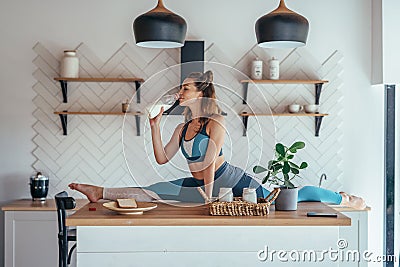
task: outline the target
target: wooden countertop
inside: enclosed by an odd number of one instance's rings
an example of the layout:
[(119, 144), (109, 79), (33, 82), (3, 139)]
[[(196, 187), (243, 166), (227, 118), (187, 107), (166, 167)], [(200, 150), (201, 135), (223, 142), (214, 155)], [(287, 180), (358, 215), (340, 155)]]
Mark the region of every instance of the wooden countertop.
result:
[[(97, 203), (88, 203), (72, 215), (66, 219), (67, 226), (351, 226), (351, 219), (323, 203), (317, 202), (306, 202), (298, 203), (298, 211), (276, 211), (272, 205), (268, 216), (213, 216), (209, 215), (208, 206), (184, 207), (180, 207), (159, 203), (157, 208), (146, 212), (142, 215), (122, 215), (107, 209), (102, 206), (103, 202)], [(316, 217), (307, 217), (306, 213), (310, 211), (338, 213), (338, 218)], [(95, 211), (90, 211), (89, 208), (95, 208)]]
[[(32, 201), (32, 199), (20, 199), (22, 200), (17, 200), (5, 205), (1, 207), (1, 210), (6, 211), (57, 211), (55, 201), (54, 199), (47, 199), (47, 200), (43, 202), (39, 201)], [(76, 208), (73, 210), (77, 210), (81, 208), (90, 202), (86, 199), (76, 199)]]
[(366, 212), (371, 211), (371, 207), (368, 206), (364, 209), (363, 210), (355, 209), (354, 208), (342, 205), (330, 204), (328, 204), (328, 206), (339, 212), (360, 212), (364, 211)]

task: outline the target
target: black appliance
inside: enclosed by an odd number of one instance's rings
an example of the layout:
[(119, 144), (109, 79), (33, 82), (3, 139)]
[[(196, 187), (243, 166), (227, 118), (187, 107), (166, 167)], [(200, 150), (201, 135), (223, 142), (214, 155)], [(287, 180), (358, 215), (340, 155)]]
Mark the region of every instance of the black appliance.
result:
[(48, 193), (49, 183), (49, 178), (46, 176), (41, 173), (43, 172), (36, 172), (35, 174), (30, 177), (30, 191), (32, 198), (33, 201), (45, 201)]

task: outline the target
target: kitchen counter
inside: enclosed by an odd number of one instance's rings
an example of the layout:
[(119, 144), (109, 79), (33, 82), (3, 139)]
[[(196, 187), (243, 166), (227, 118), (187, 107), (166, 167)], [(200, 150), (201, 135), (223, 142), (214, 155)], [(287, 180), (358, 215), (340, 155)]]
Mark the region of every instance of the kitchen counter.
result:
[[(260, 251), (265, 250), (301, 251), (307, 249), (321, 251), (331, 248), (336, 249), (338, 240), (346, 240), (349, 250), (365, 250), (368, 236), (367, 210), (357, 211), (346, 207), (315, 202), (303, 202), (298, 204), (298, 210), (290, 212), (276, 211), (271, 205), (270, 214), (266, 216), (213, 216), (209, 215), (207, 206), (181, 207), (157, 203), (158, 207), (141, 215), (121, 215), (102, 206), (105, 202), (91, 203), (85, 199), (76, 199), (77, 207), (67, 219), (67, 224), (77, 228), (78, 244), (72, 266), (112, 266), (125, 267), (132, 266), (163, 266), (167, 265), (180, 266), (264, 266), (272, 262), (275, 267), (288, 264), (292, 266), (309, 266), (310, 262), (282, 262), (270, 259), (263, 261), (258, 258)], [(50, 198), (44, 202), (38, 202), (23, 198), (4, 205), (6, 233), (5, 238), (6, 266), (28, 266), (32, 262), (42, 262), (42, 266), (57, 266), (57, 224), (55, 200)], [(326, 212), (338, 212), (338, 218), (306, 217), (307, 211)], [(342, 264), (325, 259), (321, 264), (325, 266), (341, 266)], [(343, 266), (366, 266), (365, 262), (345, 263)], [(38, 251), (47, 251), (49, 255), (45, 262)], [(43, 241), (37, 244), (38, 238)], [(27, 231), (30, 238), (26, 238)]]
[[(310, 250), (319, 252), (338, 248), (339, 241), (344, 240), (350, 250), (365, 248), (367, 237), (367, 217), (360, 217), (360, 213), (367, 215), (366, 211), (351, 211), (343, 207), (335, 207), (346, 210), (342, 213), (323, 203), (317, 202), (306, 202), (298, 203), (298, 211), (275, 211), (273, 204), (267, 216), (210, 216), (207, 206), (178, 207), (157, 202), (157, 208), (145, 212), (141, 215), (122, 215), (103, 207), (103, 202), (86, 204), (79, 210), (67, 218), (67, 225), (76, 227), (78, 243), (77, 250), (77, 266), (117, 266), (121, 267), (136, 266), (164, 266), (168, 265), (179, 266), (264, 266), (270, 263), (274, 266), (281, 266), (288, 264), (292, 266), (310, 266), (310, 262), (279, 261), (276, 257), (263, 260), (268, 252), (275, 251), (291, 252)], [(363, 263), (339, 263), (326, 257), (317, 263), (326, 266), (367, 266)], [(308, 211), (338, 213), (338, 218), (320, 217), (306, 217)]]
[[(19, 199), (21, 200), (16, 200), (5, 205), (1, 207), (2, 212), (3, 211), (55, 211), (57, 210), (55, 200), (53, 199), (46, 199), (48, 200), (42, 202), (40, 201), (32, 201), (32, 199)], [(86, 199), (76, 199), (76, 208), (73, 210), (78, 210), (90, 202)]]
[[(351, 225), (351, 219), (323, 203), (317, 202), (306, 202), (298, 203), (298, 211), (275, 211), (274, 205), (271, 206), (270, 213), (266, 216), (210, 216), (207, 206), (181, 207), (174, 206), (163, 203), (157, 203), (157, 208), (146, 212), (142, 215), (122, 215), (107, 209), (102, 206), (102, 202), (97, 203), (88, 203), (75, 213), (67, 218), (66, 223), (69, 226), (347, 226)], [(318, 217), (307, 217), (306, 213), (310, 211), (333, 213), (338, 213), (338, 218)]]

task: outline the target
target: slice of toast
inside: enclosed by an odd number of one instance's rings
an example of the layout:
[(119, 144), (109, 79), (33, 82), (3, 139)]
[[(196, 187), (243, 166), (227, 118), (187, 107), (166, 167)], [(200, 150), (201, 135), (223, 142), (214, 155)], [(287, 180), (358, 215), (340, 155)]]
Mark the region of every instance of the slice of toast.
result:
[(129, 198), (127, 199), (117, 199), (118, 206), (121, 208), (137, 208), (137, 204), (135, 198)]

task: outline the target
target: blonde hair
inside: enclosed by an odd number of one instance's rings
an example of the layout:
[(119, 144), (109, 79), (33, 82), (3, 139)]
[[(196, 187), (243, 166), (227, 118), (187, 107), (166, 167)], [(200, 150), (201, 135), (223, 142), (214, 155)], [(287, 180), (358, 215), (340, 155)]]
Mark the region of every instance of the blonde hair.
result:
[[(216, 96), (215, 89), (213, 83), (213, 75), (212, 71), (206, 71), (205, 73), (197, 72), (192, 72), (186, 77), (194, 80), (194, 84), (197, 89), (197, 91), (201, 91), (203, 93), (203, 97), (201, 99), (201, 106), (200, 108), (201, 112), (201, 116), (199, 120), (202, 126), (209, 121), (211, 116), (217, 114), (221, 114), (221, 110), (218, 105), (216, 101)], [(192, 114), (190, 108), (186, 107), (183, 113), (185, 117), (185, 122), (192, 120)]]

